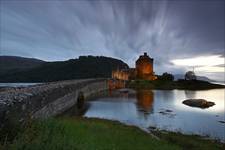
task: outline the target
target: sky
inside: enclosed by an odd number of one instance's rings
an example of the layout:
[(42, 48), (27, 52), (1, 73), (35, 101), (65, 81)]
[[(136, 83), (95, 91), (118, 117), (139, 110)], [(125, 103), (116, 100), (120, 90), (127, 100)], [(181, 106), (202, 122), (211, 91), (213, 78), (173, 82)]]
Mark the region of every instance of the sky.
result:
[(36, 58), (48, 61), (65, 60), (79, 57), (81, 55), (107, 56), (120, 59), (127, 63), (130, 67), (134, 67), (136, 59), (145, 52), (154, 59), (154, 71), (158, 74), (165, 72), (169, 72), (175, 74), (181, 74), (194, 69), (197, 75), (202, 75), (217, 80), (224, 80), (224, 70), (225, 66), (224, 59), (225, 55), (224, 40), (224, 25), (224, 14), (225, 0), (129, 0), (37, 0), (0, 0), (0, 55), (10, 55)]

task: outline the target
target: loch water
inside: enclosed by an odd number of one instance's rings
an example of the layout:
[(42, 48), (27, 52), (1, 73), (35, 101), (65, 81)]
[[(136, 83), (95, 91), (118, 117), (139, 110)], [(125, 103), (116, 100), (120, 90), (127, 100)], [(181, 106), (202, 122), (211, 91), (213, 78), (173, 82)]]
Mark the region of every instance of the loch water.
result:
[[(117, 90), (108, 92), (108, 94), (93, 99), (87, 102), (89, 107), (83, 115), (85, 117), (104, 118), (102, 119), (116, 120), (126, 124), (133, 125), (137, 126), (146, 131), (150, 128), (157, 128), (163, 130), (173, 131), (188, 134), (195, 134), (208, 137), (219, 140), (223, 142), (225, 141), (225, 123), (222, 121), (225, 121), (225, 102), (224, 98), (225, 94), (225, 89), (217, 89), (196, 91), (184, 90), (140, 90), (136, 91), (130, 89), (126, 90)], [(182, 101), (191, 98), (199, 98), (214, 102), (216, 105), (209, 108), (204, 109), (193, 107), (188, 106), (183, 104)]]
[(41, 83), (0, 83), (0, 88), (3, 87), (1, 88), (8, 87), (26, 87), (36, 85), (43, 84)]

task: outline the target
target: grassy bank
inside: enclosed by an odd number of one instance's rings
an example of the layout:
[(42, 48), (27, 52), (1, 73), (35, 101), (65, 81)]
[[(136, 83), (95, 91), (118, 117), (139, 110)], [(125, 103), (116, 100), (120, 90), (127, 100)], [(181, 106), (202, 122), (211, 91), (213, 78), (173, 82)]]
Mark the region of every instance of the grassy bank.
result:
[(225, 145), (221, 143), (215, 142), (217, 141), (208, 140), (204, 139), (204, 138), (197, 135), (185, 135), (181, 133), (177, 132), (172, 132), (164, 131), (154, 130), (156, 131), (152, 131), (152, 134), (158, 137), (163, 141), (167, 141), (168, 143), (172, 143), (180, 147), (182, 147), (183, 150), (214, 150), (225, 149)]
[(143, 80), (132, 80), (134, 81), (130, 81), (126, 84), (127, 88), (140, 89), (160, 89), (165, 90), (178, 89), (195, 90), (205, 90), (210, 89), (225, 88), (225, 86), (223, 85), (208, 83), (210, 82), (196, 80), (192, 81), (181, 80), (179, 81), (167, 81), (157, 80), (153, 81)]
[(157, 133), (161, 140), (157, 140), (157, 139), (135, 127), (123, 125), (117, 122), (95, 119), (76, 118), (62, 119), (50, 119), (43, 121), (36, 121), (26, 128), (25, 131), (18, 135), (18, 136), (12, 143), (8, 143), (1, 147), (1, 148), (16, 150), (80, 150), (148, 150), (152, 149), (157, 150), (172, 150), (188, 148), (191, 149), (222, 149), (222, 146), (211, 141), (205, 140), (201, 140), (199, 137), (187, 136), (186, 135), (184, 139), (182, 134), (178, 136), (171, 134), (171, 138), (167, 135), (160, 134), (160, 132)]

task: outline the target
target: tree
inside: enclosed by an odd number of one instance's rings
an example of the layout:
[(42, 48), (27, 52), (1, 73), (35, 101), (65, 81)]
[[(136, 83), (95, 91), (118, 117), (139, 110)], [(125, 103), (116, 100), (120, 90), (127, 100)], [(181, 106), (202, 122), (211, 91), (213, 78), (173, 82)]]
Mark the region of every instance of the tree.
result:
[(185, 80), (196, 80), (196, 76), (194, 72), (193, 71), (189, 71), (185, 73)]
[(160, 76), (158, 78), (159, 80), (168, 81), (173, 81), (174, 80), (174, 76), (173, 75), (166, 72), (164, 73)]

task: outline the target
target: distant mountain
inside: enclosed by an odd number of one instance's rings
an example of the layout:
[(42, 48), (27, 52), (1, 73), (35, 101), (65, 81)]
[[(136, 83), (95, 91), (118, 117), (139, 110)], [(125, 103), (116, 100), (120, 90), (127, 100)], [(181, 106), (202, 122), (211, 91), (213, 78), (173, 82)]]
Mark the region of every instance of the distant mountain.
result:
[[(209, 77), (201, 76), (197, 76), (197, 80), (207, 81), (209, 82), (213, 82), (215, 81), (208, 78)], [(174, 76), (174, 80), (183, 79), (184, 79), (184, 75), (182, 74), (175, 74)]]
[(68, 80), (72, 79), (91, 78), (104, 78), (111, 77), (111, 73), (113, 69), (114, 70), (118, 68), (120, 69), (129, 68), (127, 64), (120, 60), (108, 57), (98, 56), (81, 56), (77, 59), (73, 59), (66, 61), (49, 62), (45, 62), (38, 66), (25, 70), (14, 72), (10, 72), (1, 76), (0, 77), (0, 82), (47, 82), (51, 81)]
[(8, 73), (12, 73), (20, 71), (24, 71), (41, 65), (46, 62), (41, 60), (32, 58), (27, 58), (15, 56), (0, 56), (0, 76), (1, 76)]

